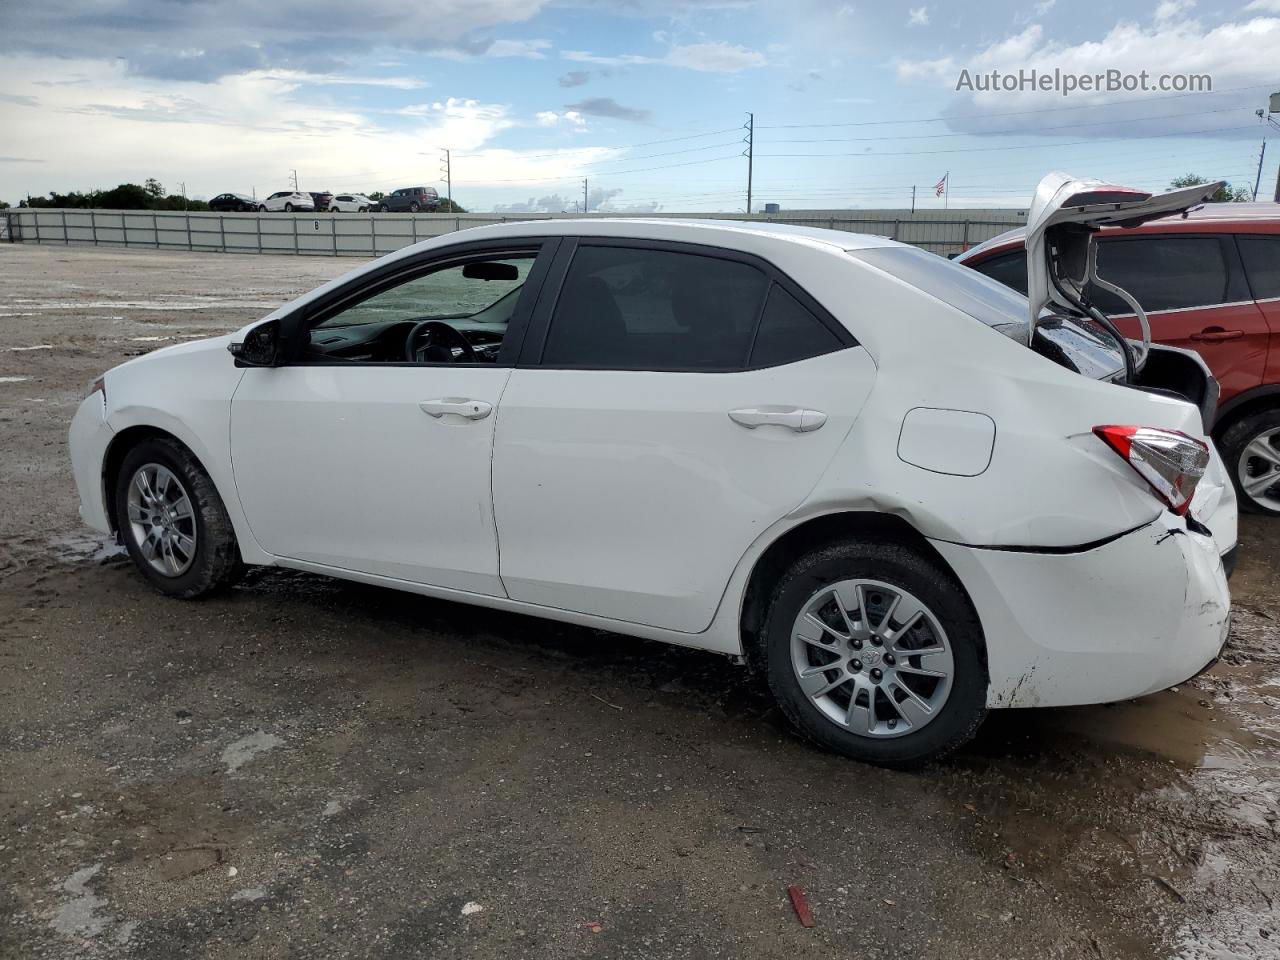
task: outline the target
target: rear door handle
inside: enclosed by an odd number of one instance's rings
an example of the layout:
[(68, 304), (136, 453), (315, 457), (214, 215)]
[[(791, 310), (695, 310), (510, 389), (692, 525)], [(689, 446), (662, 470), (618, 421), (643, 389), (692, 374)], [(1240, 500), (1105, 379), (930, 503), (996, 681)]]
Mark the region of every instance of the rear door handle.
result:
[(488, 417), (492, 411), (492, 405), (486, 402), (467, 398), (457, 398), (449, 397), (420, 402), (419, 406), (422, 411), (435, 419), (439, 419), (446, 415), (453, 415), (472, 420), (479, 420)]
[(1220, 327), (1210, 327), (1198, 333), (1191, 334), (1190, 339), (1194, 341), (1206, 341), (1213, 342), (1228, 341), (1243, 338), (1244, 334), (1243, 330), (1227, 330)]
[(729, 412), (729, 417), (736, 423), (749, 429), (755, 429), (760, 426), (773, 425), (786, 427), (796, 432), (810, 432), (818, 429), (827, 421), (827, 416), (824, 412), (796, 407), (782, 406), (761, 406), (735, 409)]

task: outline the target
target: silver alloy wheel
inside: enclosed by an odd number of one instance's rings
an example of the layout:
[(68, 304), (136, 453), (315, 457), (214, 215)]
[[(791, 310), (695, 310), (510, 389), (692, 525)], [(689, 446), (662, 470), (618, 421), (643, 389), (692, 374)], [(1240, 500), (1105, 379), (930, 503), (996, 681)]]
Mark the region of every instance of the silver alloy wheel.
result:
[(157, 463), (147, 463), (137, 468), (129, 484), (127, 498), (127, 513), (132, 536), (141, 553), (154, 570), (168, 577), (179, 577), (190, 568), (196, 556), (197, 528), (193, 505), (188, 493), (176, 475), (169, 468)]
[(864, 737), (891, 738), (915, 732), (931, 722), (941, 711), (950, 694), (955, 667), (953, 653), (940, 622), (922, 602), (902, 588), (874, 580), (856, 579), (822, 587), (805, 603), (792, 629), (792, 664), (800, 687), (819, 711), (840, 728)]
[(1238, 463), (1238, 477), (1241, 487), (1250, 498), (1267, 509), (1280, 511), (1280, 431), (1280, 426), (1258, 433), (1242, 450)]

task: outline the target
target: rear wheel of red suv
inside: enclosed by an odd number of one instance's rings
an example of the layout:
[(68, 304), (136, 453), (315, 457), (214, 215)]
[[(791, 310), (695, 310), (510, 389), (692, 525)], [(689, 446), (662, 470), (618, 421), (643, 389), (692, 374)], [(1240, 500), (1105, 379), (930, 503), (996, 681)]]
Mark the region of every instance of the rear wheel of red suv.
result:
[(1221, 436), (1220, 449), (1237, 491), (1241, 509), (1251, 512), (1280, 515), (1280, 408), (1272, 408), (1246, 416), (1230, 426)]

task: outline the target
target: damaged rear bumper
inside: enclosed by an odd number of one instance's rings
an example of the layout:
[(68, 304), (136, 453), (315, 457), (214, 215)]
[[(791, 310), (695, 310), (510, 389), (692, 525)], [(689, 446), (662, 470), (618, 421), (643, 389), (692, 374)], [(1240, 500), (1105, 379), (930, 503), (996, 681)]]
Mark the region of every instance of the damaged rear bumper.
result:
[(1046, 553), (999, 550), (934, 541), (934, 545), (960, 577), (976, 607), (986, 637), (990, 678), (988, 705), (993, 708), (1076, 705), (1127, 699), (1170, 687), (1200, 672), (1217, 657), (1227, 637), (1230, 619), (1230, 598), (1223, 563), (1213, 538), (1190, 530), (1184, 520), (1166, 512), (1153, 522), (1116, 539), (1077, 553)]

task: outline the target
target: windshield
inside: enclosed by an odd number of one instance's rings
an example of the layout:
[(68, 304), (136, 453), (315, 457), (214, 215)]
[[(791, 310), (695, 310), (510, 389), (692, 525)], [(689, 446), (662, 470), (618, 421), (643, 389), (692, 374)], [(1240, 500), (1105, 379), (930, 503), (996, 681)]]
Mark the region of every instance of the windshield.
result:
[[(991, 329), (1021, 343), (1027, 342), (1028, 302), (1025, 296), (979, 272), (918, 248), (904, 247), (878, 247), (847, 251), (850, 255), (892, 274), (969, 315)], [(1087, 318), (1045, 312), (1037, 324), (1034, 351), (1093, 380), (1109, 378), (1124, 371), (1124, 359), (1118, 346), (1102, 326)]]

